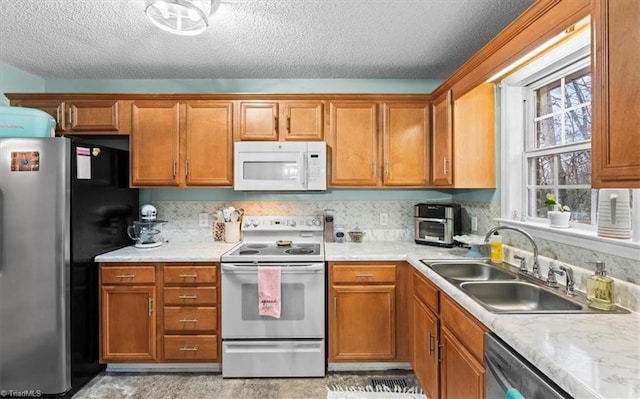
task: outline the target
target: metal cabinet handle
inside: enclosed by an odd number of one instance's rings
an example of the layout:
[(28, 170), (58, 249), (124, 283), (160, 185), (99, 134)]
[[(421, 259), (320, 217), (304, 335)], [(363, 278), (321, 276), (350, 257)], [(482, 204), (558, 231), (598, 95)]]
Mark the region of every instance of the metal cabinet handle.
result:
[(432, 345), (431, 344), (432, 340), (432, 336), (431, 331), (428, 332), (427, 341), (428, 339), (427, 346), (428, 354), (430, 355), (433, 351)]
[(197, 346), (193, 347), (182, 347), (178, 350), (183, 351), (198, 351), (198, 350)]
[(276, 116), (274, 116), (274, 131), (277, 135), (278, 131), (278, 117)]
[(61, 126), (61, 108), (62, 107), (58, 106), (56, 108), (56, 122), (58, 126)]
[(199, 276), (196, 274), (180, 274), (179, 277), (184, 278), (196, 278)]
[(435, 362), (438, 363), (442, 363), (442, 353), (443, 351), (441, 349), (443, 345), (438, 342), (440, 341), (436, 340), (435, 343), (436, 354), (435, 358)]
[(120, 274), (115, 276), (117, 278), (135, 278), (136, 275), (134, 274)]
[(73, 125), (73, 108), (70, 106), (68, 109), (68, 125)]
[(384, 172), (385, 176), (388, 176), (389, 174), (389, 163), (390, 162), (386, 161), (384, 163)]
[(444, 157), (443, 160), (443, 171), (444, 175), (448, 175), (448, 161), (447, 157)]
[(198, 319), (180, 319), (179, 321), (182, 323), (197, 323), (198, 321)]
[(197, 299), (197, 295), (181, 295), (180, 294), (179, 299)]
[(189, 173), (189, 164), (188, 160), (185, 160), (185, 177), (187, 177)]
[(148, 299), (148, 315), (150, 316), (152, 315), (153, 307), (153, 300), (151, 296), (149, 296)]
[(176, 177), (177, 171), (177, 161), (175, 160), (173, 160), (172, 165), (172, 176), (175, 177)]
[(287, 116), (286, 121), (286, 129), (289, 134), (291, 131), (290, 116)]
[(356, 276), (358, 278), (369, 278), (374, 277), (374, 274), (372, 273), (357, 273)]
[(337, 297), (334, 297), (334, 317), (337, 317)]
[(372, 163), (372, 169), (373, 177), (376, 177), (377, 175), (377, 163), (378, 162), (374, 161)]

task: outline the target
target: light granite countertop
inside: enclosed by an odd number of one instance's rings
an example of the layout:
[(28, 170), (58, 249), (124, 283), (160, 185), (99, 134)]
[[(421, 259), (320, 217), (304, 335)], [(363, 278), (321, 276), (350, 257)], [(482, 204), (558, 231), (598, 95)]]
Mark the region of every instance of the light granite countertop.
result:
[[(325, 259), (331, 261), (405, 260), (422, 273), (525, 358), (575, 398), (640, 398), (640, 313), (633, 312), (629, 314), (503, 315), (490, 313), (453, 285), (420, 262), (421, 259), (453, 259), (461, 257), (465, 251), (460, 249), (450, 249), (415, 244), (410, 241), (386, 242), (366, 241), (362, 243), (325, 243)], [(150, 249), (124, 248), (96, 257), (96, 262), (199, 261), (219, 261), (221, 255), (239, 244), (195, 242), (191, 243), (168, 243), (158, 248)]]

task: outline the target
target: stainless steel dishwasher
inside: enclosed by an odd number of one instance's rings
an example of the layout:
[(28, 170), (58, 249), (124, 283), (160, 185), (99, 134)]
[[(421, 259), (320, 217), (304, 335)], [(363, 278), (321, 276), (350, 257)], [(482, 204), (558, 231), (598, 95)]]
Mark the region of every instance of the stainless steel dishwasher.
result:
[[(486, 391), (486, 399), (523, 398), (529, 399), (572, 398), (568, 394), (500, 339), (495, 334), (489, 333), (485, 335)], [(507, 394), (512, 387), (516, 389), (522, 396), (512, 390)]]

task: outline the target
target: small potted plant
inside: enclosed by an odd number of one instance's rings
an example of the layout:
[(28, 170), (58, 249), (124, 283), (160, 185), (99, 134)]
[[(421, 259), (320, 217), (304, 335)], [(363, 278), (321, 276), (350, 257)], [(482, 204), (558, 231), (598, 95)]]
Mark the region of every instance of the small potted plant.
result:
[(553, 193), (547, 193), (545, 201), (543, 204), (545, 207), (549, 207), (548, 215), (550, 222), (550, 227), (563, 228), (569, 228), (569, 221), (571, 214), (569, 206), (563, 205), (557, 201)]

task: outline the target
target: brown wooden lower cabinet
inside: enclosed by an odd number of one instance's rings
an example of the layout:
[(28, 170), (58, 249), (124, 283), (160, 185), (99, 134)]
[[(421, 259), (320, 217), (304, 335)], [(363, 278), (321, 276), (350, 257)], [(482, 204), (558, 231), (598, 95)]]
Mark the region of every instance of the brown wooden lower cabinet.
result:
[(118, 361), (154, 361), (156, 357), (156, 335), (155, 286), (103, 286), (100, 293), (101, 303), (101, 359), (102, 363)]
[(101, 263), (100, 268), (101, 287), (100, 296), (100, 327), (101, 363), (135, 362), (140, 363), (173, 362), (220, 362), (219, 276), (219, 269), (216, 263), (176, 263)]
[(404, 262), (329, 262), (328, 333), (328, 362), (408, 362), (410, 353), (408, 320), (410, 309), (407, 305), (408, 275), (409, 265)]
[(485, 370), (484, 365), (474, 358), (471, 354), (465, 347), (444, 324), (441, 328), (441, 350), (442, 354), (441, 363), (441, 398), (484, 398), (485, 394)]
[(412, 330), (413, 350), (412, 364), (416, 377), (430, 399), (445, 398), (485, 398), (484, 334), (489, 330), (430, 282), (418, 270), (413, 270), (411, 281), (413, 296)]

